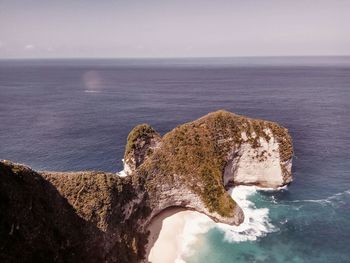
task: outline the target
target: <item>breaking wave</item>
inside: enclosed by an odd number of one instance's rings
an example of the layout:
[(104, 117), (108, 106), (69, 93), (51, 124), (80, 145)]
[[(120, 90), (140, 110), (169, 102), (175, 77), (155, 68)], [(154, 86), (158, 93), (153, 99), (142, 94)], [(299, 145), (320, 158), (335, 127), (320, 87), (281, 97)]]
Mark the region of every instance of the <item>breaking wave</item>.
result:
[(116, 173), (117, 175), (121, 177), (125, 177), (129, 175), (127, 174), (126, 169), (124, 159), (122, 159), (123, 165), (123, 170), (120, 171)]
[(205, 215), (197, 212), (193, 212), (186, 216), (184, 227), (182, 231), (180, 245), (179, 249), (175, 263), (183, 263), (187, 262), (182, 258), (191, 255), (195, 251), (194, 247), (201, 244), (199, 237), (200, 234), (204, 234), (214, 227), (215, 223)]
[[(279, 230), (271, 224), (269, 217), (269, 208), (256, 208), (253, 202), (249, 201), (248, 198), (256, 193), (257, 191), (262, 189), (252, 186), (238, 186), (230, 191), (231, 196), (238, 204), (242, 209), (245, 215), (244, 222), (238, 226), (231, 226), (224, 224), (217, 224), (218, 229), (224, 232), (225, 241), (231, 242), (235, 242), (252, 241), (256, 240), (260, 237), (264, 236), (268, 233), (273, 232)], [(267, 189), (268, 191), (272, 191), (274, 189)]]
[(183, 258), (191, 255), (195, 250), (196, 244), (200, 245), (204, 240), (200, 238), (200, 234), (207, 233), (210, 229), (215, 228), (223, 232), (225, 241), (234, 243), (235, 242), (253, 241), (266, 235), (271, 232), (278, 231), (277, 227), (271, 224), (269, 216), (269, 208), (256, 208), (255, 204), (247, 199), (260, 191), (276, 191), (276, 189), (265, 189), (252, 186), (237, 186), (230, 190), (229, 193), (232, 197), (242, 209), (245, 215), (244, 222), (238, 226), (232, 226), (220, 223), (216, 223), (204, 215), (197, 213), (187, 220), (186, 221), (182, 237), (182, 248), (176, 263), (185, 262)]

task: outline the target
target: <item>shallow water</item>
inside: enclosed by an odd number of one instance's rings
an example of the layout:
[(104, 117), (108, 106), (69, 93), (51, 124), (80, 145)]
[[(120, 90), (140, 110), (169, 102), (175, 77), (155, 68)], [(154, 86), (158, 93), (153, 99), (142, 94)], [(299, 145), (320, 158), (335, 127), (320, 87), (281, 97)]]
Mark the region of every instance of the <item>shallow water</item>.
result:
[[(218, 228), (212, 228), (205, 234), (198, 235), (201, 246), (199, 250), (195, 242), (184, 257), (185, 261), (189, 263), (196, 262), (349, 262), (349, 231), (350, 225), (349, 206), (350, 190), (326, 199), (314, 200), (286, 200), (276, 196), (291, 191), (282, 189), (282, 193), (276, 193), (257, 192), (248, 199), (253, 202), (252, 210), (263, 210), (262, 214), (257, 213), (251, 217), (250, 228), (247, 233), (223, 232)], [(239, 237), (243, 234), (252, 239), (245, 240)], [(265, 210), (269, 210), (266, 218)], [(255, 236), (256, 240), (251, 238)]]
[(195, 253), (185, 259), (188, 263), (199, 262), (350, 262), (350, 159), (349, 155), (350, 137), (350, 58), (282, 58), (154, 60), (86, 60), (0, 61), (0, 159), (8, 159), (28, 164), (35, 169), (65, 170), (83, 170), (87, 169), (117, 171), (123, 167), (121, 161), (128, 132), (134, 125), (145, 122), (149, 123), (163, 134), (177, 125), (197, 118), (213, 110), (224, 109), (240, 114), (277, 121), (289, 129), (294, 141), (295, 155), (293, 166), (294, 181), (287, 190), (276, 192), (258, 192), (248, 198), (256, 208), (268, 209), (267, 219), (274, 230), (260, 236), (255, 240), (229, 242), (222, 230), (213, 228), (200, 236), (201, 246), (195, 248)]

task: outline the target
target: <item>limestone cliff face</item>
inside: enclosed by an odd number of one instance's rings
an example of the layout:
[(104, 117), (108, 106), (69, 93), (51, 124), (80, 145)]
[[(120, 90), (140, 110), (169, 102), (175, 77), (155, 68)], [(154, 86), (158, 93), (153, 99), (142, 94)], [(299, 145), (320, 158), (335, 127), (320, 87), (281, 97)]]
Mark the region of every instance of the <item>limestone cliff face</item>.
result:
[[(268, 136), (268, 140), (265, 136), (258, 137), (256, 133), (252, 133), (248, 139), (246, 132), (242, 132), (242, 142), (232, 149), (232, 151), (229, 155), (228, 161), (224, 173), (224, 181), (225, 185), (255, 185), (263, 187), (275, 188), (280, 187), (289, 183), (292, 181), (291, 170), (292, 159), (291, 152), (285, 161), (280, 153), (280, 141), (286, 139), (288, 144), (290, 143), (290, 138), (286, 130), (283, 138), (274, 135), (270, 128), (265, 128), (264, 133)], [(254, 146), (248, 141), (251, 139), (257, 140), (258, 144)]]
[[(161, 138), (149, 125), (147, 129), (153, 132), (146, 134), (156, 134), (156, 143), (152, 143), (148, 136), (139, 131), (139, 126), (130, 133), (137, 136), (128, 136), (138, 143), (130, 148), (125, 163), (129, 173), (145, 179), (145, 186), (149, 196), (152, 212), (150, 218), (167, 207), (180, 206), (195, 210), (204, 213), (216, 221), (236, 225), (243, 221), (244, 216), (241, 210), (225, 191), (225, 187), (243, 184), (276, 188), (287, 184), (291, 182), (292, 141), (286, 129), (273, 122), (253, 119), (233, 114), (226, 111), (218, 111), (207, 115), (197, 120), (177, 127)], [(139, 150), (138, 144), (142, 144), (144, 149), (152, 149), (145, 158), (137, 158)], [(135, 167), (135, 158), (144, 160)], [(129, 140), (127, 145), (134, 145)]]
[(242, 210), (228, 194), (225, 188), (241, 184), (254, 185), (265, 187), (279, 187), (291, 182), (292, 142), (287, 130), (276, 123), (248, 118), (223, 111), (219, 111), (207, 115), (197, 120), (179, 126), (162, 137), (151, 127), (146, 124), (135, 127), (129, 135), (124, 158), (126, 178), (110, 173), (89, 171), (81, 172), (36, 172), (25, 166), (6, 161), (0, 162), (0, 248), (0, 262), (21, 262), (16, 255), (20, 252), (33, 261), (43, 261), (52, 259), (56, 262), (141, 262), (144, 258), (144, 249), (147, 242), (147, 227), (153, 217), (168, 207), (179, 206), (198, 211), (207, 215), (217, 222), (238, 225), (243, 221), (244, 216)]

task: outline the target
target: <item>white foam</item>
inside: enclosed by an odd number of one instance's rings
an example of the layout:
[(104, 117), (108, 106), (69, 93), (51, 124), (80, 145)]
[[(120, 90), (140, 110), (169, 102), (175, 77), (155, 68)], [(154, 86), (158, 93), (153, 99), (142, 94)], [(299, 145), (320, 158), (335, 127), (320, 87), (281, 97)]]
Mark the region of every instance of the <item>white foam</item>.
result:
[(249, 201), (248, 197), (254, 194), (259, 190), (276, 191), (276, 189), (266, 189), (253, 186), (238, 186), (228, 191), (232, 197), (243, 210), (245, 217), (244, 222), (238, 226), (232, 226), (214, 222), (206, 216), (196, 213), (191, 218), (187, 218), (182, 235), (182, 244), (179, 256), (176, 262), (184, 262), (182, 257), (188, 257), (194, 252), (194, 248), (198, 240), (198, 235), (206, 233), (212, 228), (216, 228), (223, 232), (225, 241), (230, 242), (237, 242), (252, 241), (256, 240), (260, 237), (264, 236), (268, 233), (276, 231), (278, 229), (270, 223), (269, 215), (269, 210), (266, 208), (256, 208), (253, 202)]
[(100, 91), (98, 90), (84, 90), (85, 93), (100, 93)]
[(122, 171), (117, 172), (117, 175), (121, 177), (125, 177), (129, 175), (124, 171), (126, 170), (122, 170)]
[(322, 199), (314, 199), (296, 200), (286, 201), (284, 202), (293, 203), (302, 203), (300, 204), (307, 203), (316, 203), (322, 205), (329, 205), (336, 206), (345, 202), (343, 201), (348, 199), (348, 195), (350, 195), (350, 190), (345, 190), (347, 191), (340, 192), (332, 195), (326, 198)]
[(215, 227), (215, 223), (211, 219), (205, 215), (197, 212), (193, 212), (187, 216), (183, 229), (181, 244), (178, 254), (178, 256), (175, 262), (180, 263), (186, 262), (183, 260), (183, 256), (188, 256), (190, 255), (195, 251), (191, 250), (192, 246), (197, 243), (198, 239), (198, 235), (208, 232), (211, 228)]
[(122, 159), (123, 165), (123, 170), (120, 171), (116, 173), (117, 175), (121, 177), (125, 177), (129, 175), (128, 174), (127, 171), (128, 167), (126, 167), (126, 165), (124, 161), (124, 159)]
[(230, 242), (234, 242), (253, 241), (260, 237), (264, 236), (268, 233), (275, 231), (277, 229), (272, 225), (268, 216), (269, 212), (268, 208), (256, 208), (253, 202), (249, 201), (248, 197), (256, 193), (256, 191), (262, 189), (252, 186), (239, 186), (231, 190), (230, 193), (232, 197), (242, 209), (245, 215), (244, 222), (238, 226), (232, 226), (224, 224), (217, 224), (218, 229), (224, 232), (224, 237), (226, 241)]
[[(150, 250), (148, 257), (148, 261), (155, 263), (173, 262), (178, 263), (185, 263), (180, 255), (190, 252), (187, 249), (192, 243), (197, 242), (197, 235), (200, 233), (205, 233), (208, 228), (208, 223), (211, 223), (209, 219), (204, 215), (194, 211), (187, 210), (178, 212), (162, 219), (156, 218), (153, 222), (155, 227), (161, 227), (161, 230), (154, 244)], [(151, 225), (150, 231), (154, 231)]]

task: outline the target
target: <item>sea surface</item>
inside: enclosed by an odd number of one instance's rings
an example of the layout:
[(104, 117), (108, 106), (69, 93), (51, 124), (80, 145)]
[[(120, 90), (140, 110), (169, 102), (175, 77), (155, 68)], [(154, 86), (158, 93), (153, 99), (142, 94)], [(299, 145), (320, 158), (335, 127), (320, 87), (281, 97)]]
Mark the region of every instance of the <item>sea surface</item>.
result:
[(253, 188), (240, 188), (233, 191), (232, 195), (241, 200), (249, 219), (241, 229), (229, 229), (219, 225), (197, 234), (197, 241), (189, 245), (182, 259), (188, 263), (289, 262), (350, 263), (350, 57), (281, 57), (275, 58), (180, 59), (63, 60), (0, 60), (0, 159), (7, 159), (26, 164), (37, 170), (100, 170), (116, 172), (122, 170), (122, 158), (128, 133), (136, 124), (149, 123), (162, 134), (180, 124), (193, 120), (212, 111), (223, 109), (247, 116), (276, 121), (289, 129), (294, 142), (295, 154), (293, 164), (294, 181), (288, 188), (277, 191), (263, 191)]

